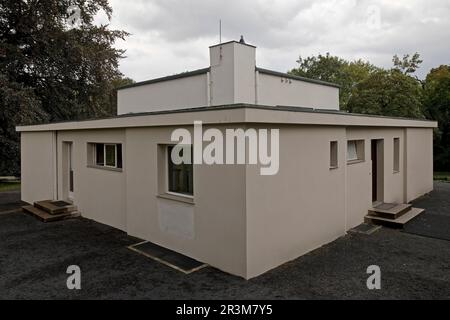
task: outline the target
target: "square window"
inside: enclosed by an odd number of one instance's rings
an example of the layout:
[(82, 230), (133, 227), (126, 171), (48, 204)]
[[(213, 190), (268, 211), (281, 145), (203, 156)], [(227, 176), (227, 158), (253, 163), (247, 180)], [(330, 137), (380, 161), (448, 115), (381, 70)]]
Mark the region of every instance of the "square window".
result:
[(108, 143), (88, 143), (87, 158), (88, 165), (102, 167), (117, 168), (121, 169), (123, 167), (122, 158), (122, 144)]
[(364, 147), (364, 140), (350, 140), (348, 141), (347, 142), (347, 162), (355, 162), (364, 161), (364, 152), (365, 154)]
[(168, 181), (168, 191), (171, 192), (192, 196), (193, 194), (193, 181), (192, 146), (187, 146), (183, 147), (180, 151), (180, 157), (183, 157), (183, 152), (185, 152), (186, 148), (190, 148), (191, 154), (191, 159), (190, 163), (186, 163), (176, 164), (172, 161), (172, 150), (174, 150), (174, 146), (167, 146), (167, 159)]

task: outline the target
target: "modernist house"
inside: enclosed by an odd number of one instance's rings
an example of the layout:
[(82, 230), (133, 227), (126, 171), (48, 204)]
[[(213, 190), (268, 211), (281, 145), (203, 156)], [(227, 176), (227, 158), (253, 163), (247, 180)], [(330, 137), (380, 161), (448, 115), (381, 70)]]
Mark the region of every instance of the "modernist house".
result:
[[(133, 84), (118, 90), (118, 115), (113, 118), (17, 127), (21, 134), (22, 174), (22, 200), (31, 204), (43, 200), (69, 200), (84, 217), (103, 223), (247, 279), (254, 277), (336, 239), (367, 219), (401, 225), (420, 213), (421, 209), (410, 207), (409, 201), (433, 190), (432, 134), (437, 122), (420, 120), (351, 114), (339, 111), (339, 87), (332, 84), (259, 68), (255, 64), (255, 46), (233, 41), (210, 47), (210, 66), (199, 70)], [(212, 164), (175, 165), (168, 155), (173, 145), (171, 134), (176, 128), (184, 128), (192, 132), (194, 121), (202, 121), (204, 128), (216, 128), (222, 132), (231, 128), (279, 129), (279, 171), (273, 175), (260, 175), (260, 164)]]

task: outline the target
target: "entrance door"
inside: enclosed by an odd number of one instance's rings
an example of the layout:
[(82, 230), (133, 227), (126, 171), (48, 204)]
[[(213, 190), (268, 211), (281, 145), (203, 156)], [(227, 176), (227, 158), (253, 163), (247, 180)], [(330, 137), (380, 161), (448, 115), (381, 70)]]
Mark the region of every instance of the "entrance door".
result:
[(64, 149), (63, 160), (64, 163), (63, 168), (64, 172), (63, 174), (64, 188), (65, 192), (64, 193), (69, 200), (73, 200), (74, 192), (74, 183), (73, 160), (73, 146), (72, 142), (64, 142), (63, 151)]
[(383, 146), (384, 144), (382, 139), (377, 139), (375, 140), (371, 140), (371, 151), (372, 173), (372, 202), (382, 202), (383, 200), (384, 185), (383, 162), (384, 157), (383, 152)]

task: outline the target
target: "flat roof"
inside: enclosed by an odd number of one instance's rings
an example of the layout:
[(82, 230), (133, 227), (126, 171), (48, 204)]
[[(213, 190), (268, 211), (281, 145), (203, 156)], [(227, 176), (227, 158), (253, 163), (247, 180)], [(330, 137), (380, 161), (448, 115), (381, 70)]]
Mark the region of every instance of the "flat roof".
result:
[(172, 80), (199, 75), (204, 74), (210, 71), (209, 67), (205, 68), (184, 72), (177, 74), (148, 80), (137, 82), (130, 84), (118, 87), (117, 90), (120, 90), (135, 87), (151, 84), (166, 81)]
[[(146, 85), (183, 78), (204, 74), (210, 71), (210, 66), (205, 68), (197, 69), (198, 70), (189, 71), (173, 75), (142, 81), (118, 87), (117, 90), (120, 90)], [(310, 83), (340, 88), (340, 85), (320, 80), (298, 76), (262, 68), (256, 66), (255, 70), (261, 73), (276, 76)]]
[(317, 109), (287, 106), (270, 106), (246, 104), (234, 104), (230, 105), (211, 106), (162, 111), (125, 114), (107, 118), (76, 121), (68, 121), (26, 126), (16, 126), (18, 132), (42, 131), (78, 130), (163, 126), (179, 126), (192, 125), (194, 121), (201, 121), (205, 124), (225, 124), (248, 123), (273, 124), (319, 125), (330, 126), (391, 127), (410, 127), (433, 128), (437, 127), (437, 122), (428, 120), (349, 113), (344, 111)]
[(266, 69), (262, 68), (256, 67), (256, 71), (265, 74), (282, 77), (290, 79), (302, 81), (316, 84), (334, 87), (336, 88), (340, 88), (341, 86), (337, 84), (320, 80), (309, 78), (298, 76), (271, 70)]

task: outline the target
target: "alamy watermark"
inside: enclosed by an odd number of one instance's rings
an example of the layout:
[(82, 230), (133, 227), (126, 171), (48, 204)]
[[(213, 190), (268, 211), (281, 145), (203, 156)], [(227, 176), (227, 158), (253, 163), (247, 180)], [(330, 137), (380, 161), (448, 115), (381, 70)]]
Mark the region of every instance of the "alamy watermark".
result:
[(370, 275), (367, 279), (366, 284), (367, 288), (370, 290), (375, 290), (373, 289), (380, 290), (381, 288), (381, 270), (379, 266), (377, 265), (371, 265), (367, 267), (366, 273)]
[[(205, 164), (209, 165), (218, 164), (260, 164), (260, 175), (274, 175), (278, 173), (279, 167), (279, 129), (259, 129), (249, 128), (245, 130), (241, 128), (231, 129), (225, 129), (225, 137), (222, 131), (216, 128), (209, 128), (203, 132), (202, 121), (194, 121), (193, 138), (190, 131), (183, 128), (179, 128), (173, 131), (171, 135), (171, 141), (178, 143), (173, 149), (171, 155), (172, 162), (175, 164), (192, 164)], [(193, 145), (193, 156), (191, 153), (191, 145)], [(204, 142), (209, 143), (203, 148)]]
[(66, 273), (70, 275), (67, 279), (66, 284), (67, 288), (70, 290), (80, 290), (81, 288), (81, 270), (79, 266), (77, 265), (71, 265), (67, 267)]
[(66, 12), (68, 16), (67, 20), (66, 21), (69, 28), (70, 29), (72, 29), (77, 28), (81, 26), (81, 10), (79, 6), (75, 5), (71, 5), (67, 8)]

